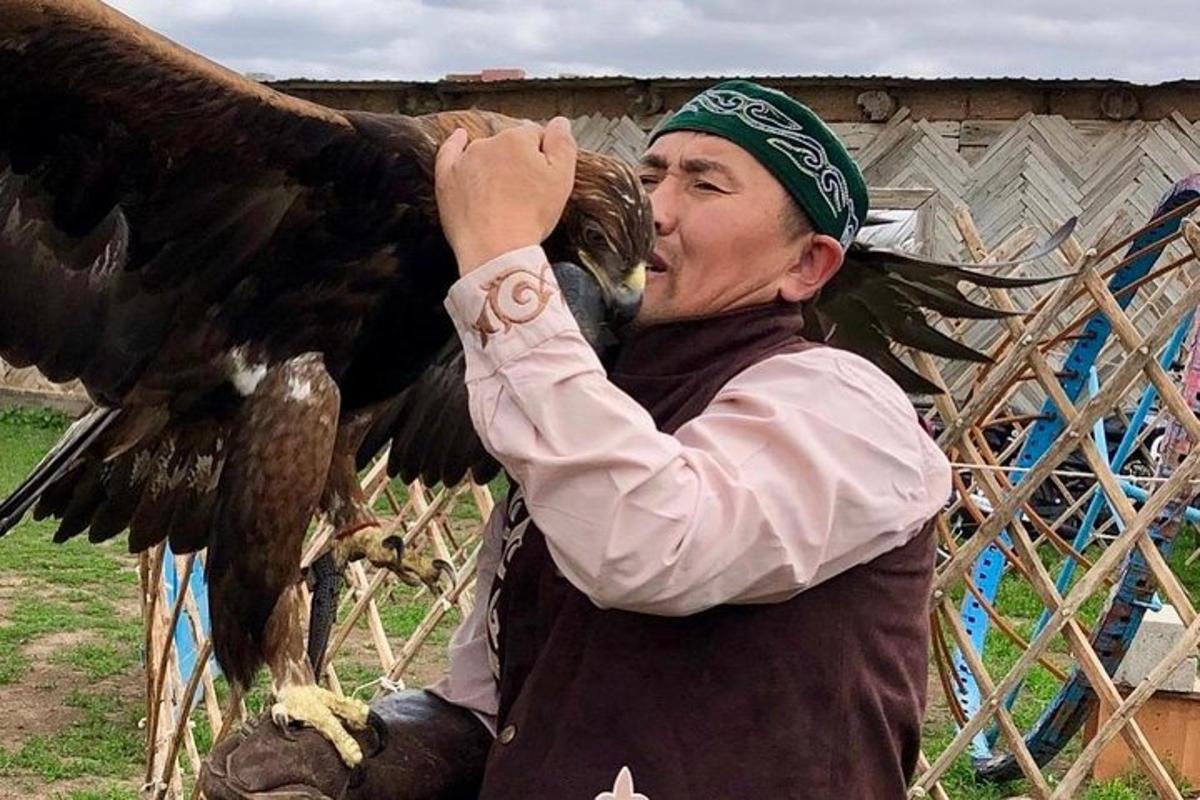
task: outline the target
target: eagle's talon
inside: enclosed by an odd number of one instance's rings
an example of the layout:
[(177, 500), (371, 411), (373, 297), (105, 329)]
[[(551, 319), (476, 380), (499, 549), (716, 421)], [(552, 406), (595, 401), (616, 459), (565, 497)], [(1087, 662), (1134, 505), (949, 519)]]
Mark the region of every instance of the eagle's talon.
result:
[(372, 729), (375, 735), (376, 745), (374, 751), (369, 755), (373, 756), (386, 749), (389, 737), (389, 733), (387, 723), (374, 710), (368, 712), (367, 726)]
[(316, 685), (286, 686), (278, 692), (277, 702), (270, 708), (271, 719), (280, 727), (282, 734), (289, 737), (288, 729), (291, 724), (303, 724), (314, 728), (333, 745), (346, 765), (353, 768), (363, 760), (363, 754), (360, 746), (347, 729), (364, 730), (368, 724), (369, 706), (360, 700), (339, 696)]
[(387, 532), (379, 523), (362, 526), (348, 534), (335, 537), (333, 547), (334, 557), (340, 569), (350, 562), (365, 558), (377, 567), (389, 569), (398, 574), (404, 563), (404, 549), (403, 538), (391, 532)]
[(432, 559), (408, 552), (402, 537), (378, 524), (371, 524), (357, 529), (343, 536), (334, 537), (334, 553), (337, 563), (342, 566), (354, 560), (365, 558), (378, 568), (389, 570), (407, 585), (417, 587), (424, 586), (437, 596), (455, 585), (457, 574), (452, 564), (442, 559)]
[(452, 565), (440, 558), (431, 559), (414, 554), (402, 558), (401, 569), (396, 573), (401, 580), (409, 586), (418, 587), (424, 586), (436, 597), (448, 590), (443, 582), (443, 578), (448, 579), (448, 588), (453, 588), (456, 578), (456, 573)]
[(285, 706), (281, 703), (274, 703), (270, 710), (270, 715), (273, 722), (282, 729), (286, 729), (291, 720), (288, 716)]

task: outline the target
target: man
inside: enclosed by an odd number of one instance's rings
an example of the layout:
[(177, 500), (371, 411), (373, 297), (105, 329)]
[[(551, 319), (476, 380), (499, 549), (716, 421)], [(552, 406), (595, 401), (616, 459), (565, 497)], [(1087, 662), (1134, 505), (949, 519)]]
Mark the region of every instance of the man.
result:
[[(658, 237), (639, 324), (607, 376), (556, 292), (511, 292), (531, 275), (551, 281), (539, 243), (554, 226), (572, 184), (575, 148), (564, 119), (469, 143), (461, 131), (445, 143), (437, 161), (438, 209), (463, 275), (446, 300), (464, 346), (473, 421), (483, 441), (513, 477), (515, 489), (487, 526), (475, 611), (454, 635), (448, 677), (422, 697), (422, 723), (400, 713), (384, 721), (389, 741), (365, 767), (365, 779), (380, 798), (473, 796), (474, 786), (420, 795), (402, 785), (399, 741), (422, 725), (460, 730), (429, 764), (481, 782), (480, 799), (900, 798), (915, 765), (926, 690), (927, 597), (933, 565), (932, 519), (949, 492), (949, 464), (922, 429), (904, 393), (875, 367), (853, 354), (801, 340), (800, 308), (834, 275), (867, 210), (866, 188), (858, 168), (836, 137), (810, 110), (781, 93), (745, 81), (729, 81), (696, 96), (656, 132), (639, 168), (653, 207)], [(219, 753), (218, 770), (227, 787), (254, 770), (252, 754), (283, 752), (256, 735)], [(241, 780), (242, 797), (279, 779)], [(462, 711), (473, 713), (497, 738), (488, 742)]]

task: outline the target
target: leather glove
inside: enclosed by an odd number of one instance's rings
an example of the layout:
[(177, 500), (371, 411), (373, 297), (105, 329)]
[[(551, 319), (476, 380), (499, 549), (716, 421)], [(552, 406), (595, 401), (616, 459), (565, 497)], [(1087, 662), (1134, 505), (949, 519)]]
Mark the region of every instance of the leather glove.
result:
[(489, 730), (471, 713), (422, 690), (407, 690), (373, 701), (367, 730), (351, 731), (364, 751), (364, 761), (352, 770), (346, 766), (330, 742), (312, 728), (282, 728), (266, 718), (228, 737), (212, 750), (200, 774), (201, 787), (208, 800), (247, 800), (251, 798), (281, 800), (477, 800), (487, 754), (493, 740)]

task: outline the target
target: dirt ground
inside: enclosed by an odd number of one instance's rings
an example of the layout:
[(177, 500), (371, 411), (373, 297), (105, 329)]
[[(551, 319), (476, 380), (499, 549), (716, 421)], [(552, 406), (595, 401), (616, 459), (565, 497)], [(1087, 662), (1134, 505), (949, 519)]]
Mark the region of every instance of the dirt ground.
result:
[[(75, 629), (41, 634), (20, 645), (18, 652), (28, 664), (19, 680), (0, 685), (0, 776), (0, 800), (23, 798), (67, 798), (71, 800), (112, 800), (136, 796), (133, 764), (110, 763), (98, 771), (110, 774), (94, 776), (74, 773), (87, 769), (88, 760), (105, 756), (67, 745), (42, 749), (38, 743), (64, 743), (95, 736), (95, 724), (81, 704), (88, 705), (91, 698), (101, 698), (106, 708), (112, 709), (112, 722), (125, 718), (125, 735), (137, 735), (130, 727), (131, 717), (144, 706), (144, 676), (139, 666), (113, 675), (92, 678), (61, 656), (85, 645), (103, 645), (105, 638), (104, 632)], [(9, 618), (15, 603), (25, 593), (45, 594), (48, 588), (40, 581), (9, 576), (0, 579), (0, 623)], [(138, 616), (136, 598), (122, 598), (115, 604), (121, 614)]]
[[(65, 648), (95, 639), (94, 635), (81, 631), (71, 631), (46, 635), (23, 647), (23, 654), (30, 658), (31, 666), (21, 682), (0, 687), (0, 745), (11, 748), (31, 736), (40, 735), (53, 735), (78, 720), (80, 713), (66, 704), (68, 690), (77, 682), (77, 674), (69, 667), (51, 662), (51, 655)], [(62, 709), (49, 713), (48, 709)]]

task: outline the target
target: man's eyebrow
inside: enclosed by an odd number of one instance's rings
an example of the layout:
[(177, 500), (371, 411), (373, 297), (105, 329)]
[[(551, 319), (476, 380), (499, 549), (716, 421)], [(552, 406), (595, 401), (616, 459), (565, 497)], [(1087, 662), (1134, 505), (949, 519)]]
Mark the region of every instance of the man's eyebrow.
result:
[[(688, 158), (681, 161), (680, 166), (684, 172), (693, 176), (708, 173), (715, 173), (720, 175), (735, 185), (741, 185), (729, 167), (718, 161), (701, 158)], [(660, 154), (648, 153), (641, 157), (640, 166), (647, 169), (666, 171), (669, 167), (669, 161)]]
[(691, 158), (681, 161), (681, 169), (688, 174), (697, 175), (708, 173), (717, 173), (732, 183), (738, 184), (737, 179), (729, 167), (718, 161), (700, 158)]
[(644, 167), (659, 170), (667, 170), (668, 164), (666, 158), (658, 154), (648, 153), (642, 156), (640, 160), (640, 165)]

